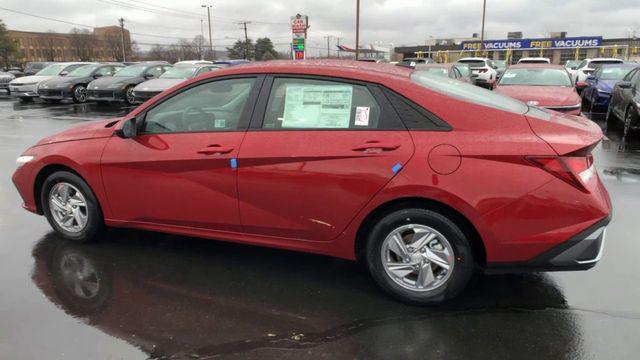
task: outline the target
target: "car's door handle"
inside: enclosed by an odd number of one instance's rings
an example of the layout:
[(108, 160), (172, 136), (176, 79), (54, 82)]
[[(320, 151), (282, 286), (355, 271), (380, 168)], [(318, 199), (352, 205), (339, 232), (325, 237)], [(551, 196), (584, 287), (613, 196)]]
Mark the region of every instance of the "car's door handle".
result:
[(235, 149), (232, 147), (227, 147), (216, 144), (212, 144), (196, 152), (202, 154), (209, 155), (222, 154), (226, 154), (231, 152)]
[(384, 143), (375, 140), (373, 141), (368, 141), (351, 149), (354, 151), (372, 151), (376, 150), (381, 151), (392, 151), (397, 149), (402, 145), (398, 144)]

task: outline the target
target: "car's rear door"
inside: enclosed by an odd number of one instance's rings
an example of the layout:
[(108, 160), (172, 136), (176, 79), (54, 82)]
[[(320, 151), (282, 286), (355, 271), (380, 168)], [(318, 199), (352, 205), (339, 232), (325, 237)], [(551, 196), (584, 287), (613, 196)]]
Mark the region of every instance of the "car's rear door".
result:
[(359, 210), (396, 175), (413, 154), (414, 148), (410, 135), (377, 86), (340, 79), (280, 75), (266, 78), (250, 128), (243, 141), (238, 160), (238, 182), (239, 206), (244, 232), (271, 236), (321, 241), (333, 240), (341, 233)]
[(245, 76), (202, 81), (163, 100), (135, 119), (144, 121), (139, 134), (133, 138), (112, 137), (109, 141), (102, 156), (102, 174), (110, 207), (116, 220), (131, 221), (229, 231), (238, 231), (240, 226), (237, 197), (235, 160), (247, 127), (263, 77)]

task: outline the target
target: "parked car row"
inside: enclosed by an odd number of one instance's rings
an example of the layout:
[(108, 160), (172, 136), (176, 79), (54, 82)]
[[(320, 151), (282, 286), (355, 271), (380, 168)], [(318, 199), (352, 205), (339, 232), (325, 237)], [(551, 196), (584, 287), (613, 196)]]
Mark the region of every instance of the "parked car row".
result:
[[(165, 90), (183, 81), (216, 69), (238, 65), (248, 62), (247, 60), (221, 60), (216, 62), (201, 60), (189, 60), (178, 62), (172, 65), (165, 61), (155, 61), (128, 63), (66, 62), (58, 63), (28, 63), (23, 72), (31, 73), (36, 69), (40, 69), (35, 74), (19, 77), (9, 72), (0, 72), (0, 88), (6, 91), (15, 98), (25, 101), (30, 101), (38, 97), (46, 102), (58, 102), (64, 100), (71, 100), (76, 103), (83, 103), (87, 101), (104, 102), (123, 102), (129, 105), (143, 102)], [(163, 76), (168, 71), (167, 75)]]

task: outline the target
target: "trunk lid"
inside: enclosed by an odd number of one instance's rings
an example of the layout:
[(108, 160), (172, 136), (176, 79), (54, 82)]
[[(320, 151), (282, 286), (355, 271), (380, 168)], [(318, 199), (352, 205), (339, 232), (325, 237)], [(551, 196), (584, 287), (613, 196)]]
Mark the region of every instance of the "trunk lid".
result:
[(551, 146), (552, 149), (559, 155), (566, 155), (584, 150), (593, 148), (603, 137), (603, 133), (599, 126), (590, 120), (583, 117), (564, 114), (557, 112), (531, 107), (525, 116), (533, 132), (539, 137)]

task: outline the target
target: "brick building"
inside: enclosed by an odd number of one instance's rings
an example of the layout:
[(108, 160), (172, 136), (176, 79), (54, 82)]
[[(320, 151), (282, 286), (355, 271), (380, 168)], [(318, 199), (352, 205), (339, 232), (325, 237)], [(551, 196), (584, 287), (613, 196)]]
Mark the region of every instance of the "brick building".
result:
[[(86, 32), (75, 31), (68, 33), (42, 32), (33, 32), (9, 30), (8, 35), (18, 43), (19, 52), (13, 62), (20, 63), (35, 61), (122, 61), (122, 51), (121, 30), (119, 26), (96, 27), (92, 32)], [(125, 28), (124, 33), (125, 50), (128, 57), (131, 52), (131, 41), (129, 31)]]

